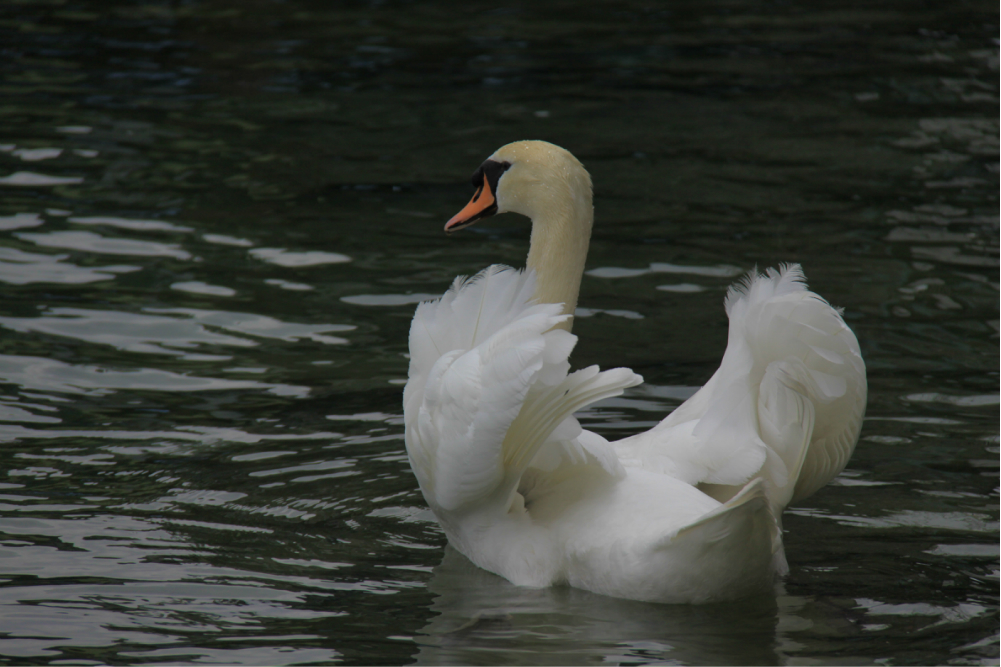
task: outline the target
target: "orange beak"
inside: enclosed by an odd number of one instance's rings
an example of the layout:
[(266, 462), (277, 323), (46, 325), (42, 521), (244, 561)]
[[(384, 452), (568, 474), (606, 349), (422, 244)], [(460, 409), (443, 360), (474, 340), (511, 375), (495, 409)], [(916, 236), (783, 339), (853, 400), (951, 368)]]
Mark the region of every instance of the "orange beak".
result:
[(470, 225), (478, 220), (496, 213), (497, 207), (495, 197), (486, 174), (484, 172), (482, 185), (477, 189), (469, 203), (458, 213), (447, 222), (444, 228), (445, 232), (452, 232)]

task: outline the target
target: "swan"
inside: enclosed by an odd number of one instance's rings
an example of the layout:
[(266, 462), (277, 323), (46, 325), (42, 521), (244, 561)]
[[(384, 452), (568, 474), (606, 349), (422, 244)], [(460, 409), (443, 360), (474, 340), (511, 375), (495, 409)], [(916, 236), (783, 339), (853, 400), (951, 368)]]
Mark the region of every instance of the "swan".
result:
[(797, 264), (752, 274), (728, 290), (724, 305), (729, 318), (728, 343), (719, 368), (703, 387), (649, 431), (613, 442), (578, 425), (574, 412), (643, 382), (641, 377), (625, 367), (602, 371), (594, 366), (571, 372), (568, 359), (577, 339), (571, 332), (593, 221), (591, 176), (569, 151), (544, 141), (519, 141), (499, 148), (473, 174), (474, 198), (444, 226), (451, 233), (496, 213), (515, 212), (532, 219), (530, 247), (524, 271), (494, 264), (470, 279), (459, 276), (440, 299), (419, 304), (411, 324), (409, 376), (404, 392), (405, 443), (409, 461), (423, 495), (451, 544), (478, 566), (523, 587), (567, 585), (614, 597), (665, 603), (700, 603), (737, 598), (767, 589), (788, 570), (783, 549), (781, 515), (785, 507), (812, 494), (842, 471), (855, 447), (866, 403), (866, 375), (857, 340), (836, 309), (808, 289)]

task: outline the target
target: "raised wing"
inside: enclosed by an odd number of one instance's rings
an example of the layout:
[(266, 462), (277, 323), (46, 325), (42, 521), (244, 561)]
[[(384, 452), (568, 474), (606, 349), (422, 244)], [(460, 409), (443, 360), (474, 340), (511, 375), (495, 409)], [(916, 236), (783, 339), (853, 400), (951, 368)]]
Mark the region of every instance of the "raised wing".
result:
[(571, 413), (643, 380), (625, 368), (602, 372), (594, 367), (568, 375), (568, 357), (576, 342), (576, 336), (553, 327), (566, 319), (561, 304), (534, 304), (534, 275), (494, 265), (471, 280), (458, 279), (441, 300), (419, 305), (412, 324), (410, 377), (404, 395), (407, 447), (412, 466), (427, 500), (445, 511), (474, 508), (482, 504), (508, 504), (522, 474), (547, 442), (558, 440), (573, 453), (589, 454), (610, 468), (619, 465), (603, 440), (582, 433)]
[(808, 289), (798, 264), (748, 277), (729, 291), (725, 304), (730, 321), (728, 345), (719, 369), (703, 388), (650, 431), (615, 443), (620, 456), (639, 465), (672, 475), (699, 487), (723, 502), (731, 497), (751, 478), (762, 477), (768, 482), (769, 499), (779, 511), (791, 502), (810, 495), (837, 475), (846, 465), (857, 440), (866, 401), (865, 369), (856, 338), (837, 311)]

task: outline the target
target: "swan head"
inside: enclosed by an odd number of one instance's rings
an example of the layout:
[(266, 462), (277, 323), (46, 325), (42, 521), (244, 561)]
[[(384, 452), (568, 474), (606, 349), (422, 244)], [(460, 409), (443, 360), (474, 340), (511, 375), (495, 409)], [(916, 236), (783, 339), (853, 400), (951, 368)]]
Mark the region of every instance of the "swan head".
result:
[(519, 141), (501, 147), (482, 164), (473, 175), (472, 184), (476, 190), (470, 202), (446, 223), (445, 232), (452, 232), (469, 226), (482, 219), (498, 213), (513, 212), (527, 216), (535, 222), (560, 217), (560, 213), (583, 206), (590, 211), (591, 199), (591, 182), (588, 173), (577, 159), (567, 150), (545, 141)]

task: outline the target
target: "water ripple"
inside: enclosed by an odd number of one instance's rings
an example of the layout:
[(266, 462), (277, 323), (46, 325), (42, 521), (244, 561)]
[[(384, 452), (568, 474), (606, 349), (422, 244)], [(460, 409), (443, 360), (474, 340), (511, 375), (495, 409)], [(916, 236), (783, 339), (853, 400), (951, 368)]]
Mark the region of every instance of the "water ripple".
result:
[(25, 285), (37, 283), (83, 284), (115, 279), (118, 274), (140, 271), (142, 267), (129, 265), (113, 265), (93, 267), (83, 267), (67, 262), (69, 255), (54, 255), (31, 253), (12, 248), (0, 247), (0, 282), (16, 285)]
[(163, 370), (146, 368), (128, 371), (118, 371), (98, 366), (70, 364), (56, 360), (28, 356), (0, 355), (0, 377), (3, 381), (13, 383), (30, 390), (94, 396), (106, 395), (116, 391), (146, 391), (191, 392), (243, 389), (263, 390), (279, 396), (306, 397), (310, 391), (309, 387), (238, 380), (232, 380), (175, 373)]
[[(471, 5), (457, 13), (419, 2), (393, 13), (379, 4), (205, 2), (53, 6), (9, 2), (0, 26), (5, 56), (0, 139), (0, 471), (0, 605), (5, 659), (32, 664), (216, 663), (221, 664), (576, 664), (997, 663), (998, 284), (996, 11), (976, 5), (848, 2), (836, 10), (784, 3), (647, 4), (525, 3), (511, 11)], [(578, 415), (585, 425), (614, 439), (656, 423), (711, 378), (728, 340), (722, 293), (746, 269), (799, 261), (817, 292), (843, 309), (869, 367), (869, 416), (847, 471), (783, 517), (790, 574), (766, 598), (693, 608), (634, 603), (567, 588), (525, 589), (477, 568), (449, 548), (408, 468), (400, 403), (412, 306), (493, 262), (522, 266), (529, 235), (526, 221), (502, 215), (445, 239), (440, 224), (469, 197), (468, 171), (514, 136), (550, 138), (578, 154), (594, 177), (596, 221), (575, 329), (574, 366), (633, 366), (650, 382)]]
[(16, 233), (17, 237), (34, 243), (39, 246), (103, 254), (150, 257), (169, 257), (181, 260), (191, 259), (192, 255), (177, 244), (104, 237), (92, 232), (68, 231), (55, 231), (46, 233)]

